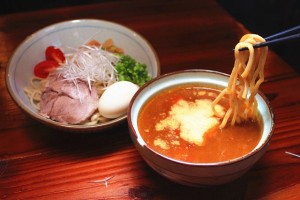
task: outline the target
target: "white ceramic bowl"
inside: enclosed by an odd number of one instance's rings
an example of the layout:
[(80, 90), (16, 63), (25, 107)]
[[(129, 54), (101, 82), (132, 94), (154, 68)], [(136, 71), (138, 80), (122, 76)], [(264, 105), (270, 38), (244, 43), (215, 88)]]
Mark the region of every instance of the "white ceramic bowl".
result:
[(90, 132), (102, 130), (109, 127), (114, 126), (120, 122), (126, 120), (126, 115), (102, 124), (90, 126), (62, 124), (43, 117), (38, 114), (37, 110), (33, 108), (23, 90), (25, 87), (30, 85), (30, 80), (33, 75), (33, 69), (36, 64), (44, 59), (44, 51), (49, 45), (69, 47), (78, 47), (92, 38), (103, 42), (111, 37), (116, 45), (124, 49), (125, 53), (136, 59), (138, 61), (147, 65), (150, 75), (154, 78), (160, 74), (160, 65), (157, 55), (155, 51), (146, 39), (134, 31), (122, 25), (107, 21), (92, 19), (80, 19), (78, 20), (66, 21), (48, 26), (34, 33), (26, 38), (16, 49), (10, 59), (6, 72), (6, 82), (8, 90), (14, 100), (18, 105), (22, 109), (32, 117), (37, 120), (52, 127), (68, 131), (85, 132)]
[(141, 108), (149, 98), (160, 91), (172, 86), (188, 83), (203, 83), (205, 84), (226, 87), (229, 79), (229, 76), (225, 74), (213, 71), (203, 70), (186, 70), (163, 75), (151, 81), (142, 87), (133, 97), (128, 110), (128, 122), (130, 131), (130, 135), (138, 151), (144, 159), (153, 169), (166, 178), (185, 185), (196, 186), (206, 186), (223, 184), (235, 180), (246, 172), (260, 159), (267, 149), (272, 135), (274, 122), (272, 111), (268, 102), (264, 95), (260, 93), (255, 97), (258, 102), (258, 109), (263, 119), (263, 133), (258, 145), (257, 145), (253, 151), (239, 158), (227, 161), (214, 163), (190, 163), (177, 160), (170, 158), (155, 151), (148, 146), (142, 138), (138, 129), (138, 116)]

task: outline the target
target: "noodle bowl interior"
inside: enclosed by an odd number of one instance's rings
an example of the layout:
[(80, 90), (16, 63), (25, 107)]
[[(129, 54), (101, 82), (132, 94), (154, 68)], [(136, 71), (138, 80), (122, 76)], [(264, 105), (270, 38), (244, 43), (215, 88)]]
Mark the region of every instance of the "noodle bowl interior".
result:
[[(212, 106), (214, 100), (220, 93), (223, 89), (210, 85), (202, 85), (198, 83), (190, 83), (170, 87), (163, 90), (154, 95), (144, 104), (139, 113), (138, 118), (138, 128), (141, 135), (144, 140), (149, 147), (158, 152), (171, 158), (183, 161), (195, 163), (203, 162), (208, 163), (226, 161), (240, 157), (252, 151), (257, 145), (262, 135), (263, 126), (261, 116), (257, 112), (254, 118), (249, 118), (248, 120), (221, 128), (222, 118), (215, 115)], [(214, 107), (219, 113), (224, 114), (229, 107), (228, 98), (222, 98)]]

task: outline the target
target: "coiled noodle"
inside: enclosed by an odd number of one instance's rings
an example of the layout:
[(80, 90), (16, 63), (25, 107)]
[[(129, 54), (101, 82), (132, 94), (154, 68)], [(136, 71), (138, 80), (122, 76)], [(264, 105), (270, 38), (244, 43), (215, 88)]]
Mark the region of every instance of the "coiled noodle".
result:
[[(212, 104), (212, 108), (216, 116), (223, 118), (219, 128), (224, 128), (230, 121), (230, 125), (251, 119), (255, 119), (257, 108), (257, 103), (255, 99), (255, 95), (257, 94), (259, 87), (264, 80), (264, 67), (266, 60), (268, 49), (268, 47), (264, 47), (255, 49), (253, 48), (253, 44), (262, 42), (266, 41), (258, 35), (254, 34), (246, 34), (241, 38), (239, 43), (235, 47), (234, 53), (235, 59), (234, 67), (231, 73), (229, 80), (228, 85), (215, 99)], [(229, 103), (229, 107), (227, 111), (222, 115), (216, 111), (215, 107), (219, 102), (223, 98), (227, 98)], [(240, 51), (239, 48), (247, 47), (249, 49), (244, 51)]]

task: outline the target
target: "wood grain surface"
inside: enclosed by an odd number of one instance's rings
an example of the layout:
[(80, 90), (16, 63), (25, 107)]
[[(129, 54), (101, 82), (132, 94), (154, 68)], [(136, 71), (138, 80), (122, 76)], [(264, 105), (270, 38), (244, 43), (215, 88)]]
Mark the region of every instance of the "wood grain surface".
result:
[[(268, 151), (263, 157), (247, 174), (235, 181), (221, 186), (202, 188), (196, 188), (179, 185), (164, 178), (147, 166), (134, 147), (129, 135), (126, 122), (101, 133), (85, 134), (67, 133), (52, 129), (35, 121), (22, 112), (13, 101), (9, 95), (5, 84), (5, 69), (14, 50), (27, 36), (44, 27), (54, 23), (72, 19), (92, 18), (108, 20), (125, 25), (143, 35), (154, 46), (160, 60), (162, 74), (179, 70), (201, 68), (230, 73), (233, 66), (234, 59), (232, 49), (243, 34), (249, 32), (214, 1), (205, 0), (171, 1), (154, 0), (150, 1), (128, 0), (124, 1), (110, 1), (94, 4), (10, 14), (0, 16), (0, 157), (0, 199), (159, 199), (300, 199), (300, 159), (285, 153), (286, 151), (300, 154), (300, 77), (298, 73), (273, 52), (269, 53), (265, 69), (265, 81), (261, 88), (270, 101), (275, 115), (275, 131)], [(105, 183), (93, 183), (91, 182), (111, 178)]]

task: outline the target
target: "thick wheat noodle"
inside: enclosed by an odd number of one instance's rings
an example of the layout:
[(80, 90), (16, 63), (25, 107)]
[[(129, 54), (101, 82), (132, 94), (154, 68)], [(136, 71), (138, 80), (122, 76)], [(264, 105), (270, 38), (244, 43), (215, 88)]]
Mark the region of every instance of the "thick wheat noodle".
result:
[(30, 87), (26, 87), (24, 88), (24, 92), (25, 92), (29, 99), (31, 104), (37, 109), (40, 109), (39, 105), (41, 93), (42, 88), (45, 83), (42, 79), (37, 77), (33, 77), (30, 81), (31, 86)]
[[(216, 98), (213, 102), (212, 108), (216, 116), (223, 118), (219, 128), (224, 128), (230, 120), (231, 125), (250, 119), (254, 119), (257, 109), (257, 102), (255, 101), (255, 97), (258, 91), (260, 85), (264, 80), (264, 67), (268, 50), (268, 47), (263, 47), (259, 49), (254, 49), (253, 44), (266, 41), (258, 35), (254, 34), (246, 34), (241, 38), (240, 42), (236, 45), (234, 53), (235, 59), (234, 67), (230, 76), (227, 88), (224, 89)], [(215, 106), (224, 98), (228, 99), (229, 107), (227, 111), (222, 115), (216, 111)], [(246, 51), (240, 51), (238, 50), (243, 47), (247, 47), (249, 49)]]

